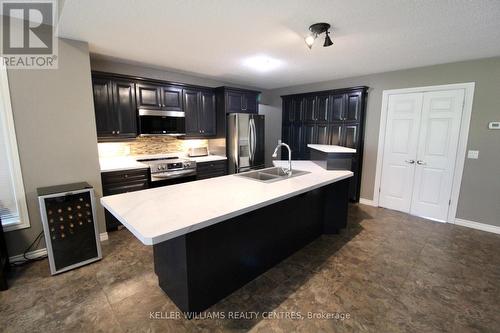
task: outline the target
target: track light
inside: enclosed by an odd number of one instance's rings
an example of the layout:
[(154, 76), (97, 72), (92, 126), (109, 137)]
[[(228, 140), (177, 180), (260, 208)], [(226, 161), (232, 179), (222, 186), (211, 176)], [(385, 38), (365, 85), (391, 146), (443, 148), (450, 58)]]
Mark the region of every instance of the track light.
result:
[(320, 34), (325, 33), (325, 38), (323, 46), (326, 47), (333, 45), (333, 43), (330, 37), (329, 36), (330, 32), (328, 31), (331, 27), (330, 24), (326, 23), (317, 23), (310, 26), (309, 29), (311, 32), (311, 34), (305, 38), (305, 43), (311, 50), (315, 40)]
[(324, 44), (323, 46), (326, 47), (333, 45), (333, 43), (330, 37), (329, 38), (329, 33), (327, 30), (326, 32)]
[(305, 40), (306, 45), (311, 49), (313, 45), (316, 38), (315, 37), (315, 36), (310, 35), (306, 37)]

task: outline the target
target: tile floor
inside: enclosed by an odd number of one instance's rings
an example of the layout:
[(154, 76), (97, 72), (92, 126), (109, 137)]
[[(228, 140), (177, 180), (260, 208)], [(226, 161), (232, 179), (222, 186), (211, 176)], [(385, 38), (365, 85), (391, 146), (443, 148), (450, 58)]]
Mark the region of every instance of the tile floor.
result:
[[(500, 331), (500, 236), (458, 226), (436, 223), (388, 210), (360, 205), (351, 208), (349, 227), (339, 235), (323, 236), (208, 310), (212, 314), (224, 315), (226, 319), (167, 319), (176, 315), (177, 308), (157, 285), (156, 277), (153, 272), (152, 248), (141, 245), (127, 230), (110, 233), (110, 240), (103, 243), (104, 260), (54, 277), (49, 276), (48, 264), (46, 260), (15, 269), (11, 274), (9, 291), (0, 292), (0, 332), (176, 332), (220, 331), (287, 332), (297, 331), (310, 332), (491, 332)], [(340, 313), (349, 319), (306, 319), (309, 312), (316, 314)], [(300, 315), (305, 319), (283, 319), (263, 318), (263, 312), (275, 316)], [(260, 312), (256, 318), (235, 319), (236, 314), (246, 311), (247, 316), (252, 311)], [(150, 319), (150, 312), (154, 312), (160, 319)]]

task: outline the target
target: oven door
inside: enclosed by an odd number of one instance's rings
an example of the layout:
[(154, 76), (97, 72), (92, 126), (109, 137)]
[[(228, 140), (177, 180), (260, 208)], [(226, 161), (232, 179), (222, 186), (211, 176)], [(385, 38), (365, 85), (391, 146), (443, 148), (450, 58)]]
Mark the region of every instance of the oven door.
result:
[(154, 135), (171, 135), (176, 136), (185, 135), (185, 113), (180, 111), (169, 111), (157, 110), (139, 109), (139, 133), (141, 136)]
[(169, 172), (165, 172), (153, 174), (151, 174), (151, 179), (150, 186), (153, 188), (165, 186), (178, 184), (197, 180), (196, 179), (196, 169), (185, 169), (187, 170), (182, 170)]
[(168, 179), (173, 179), (191, 176), (196, 176), (196, 169), (183, 169), (185, 170), (169, 171), (157, 173), (151, 173), (151, 182), (160, 181)]

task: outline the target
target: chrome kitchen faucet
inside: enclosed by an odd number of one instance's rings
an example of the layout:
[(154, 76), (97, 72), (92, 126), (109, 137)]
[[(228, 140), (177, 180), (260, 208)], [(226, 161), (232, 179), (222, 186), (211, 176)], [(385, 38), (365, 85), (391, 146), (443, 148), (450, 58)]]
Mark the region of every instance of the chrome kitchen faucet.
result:
[(291, 154), (291, 150), (289, 146), (285, 143), (284, 143), (280, 140), (278, 140), (278, 144), (275, 149), (272, 155), (273, 158), (276, 158), (278, 149), (282, 146), (286, 147), (288, 150), (288, 170), (284, 168), (281, 169), (289, 176), (293, 175), (292, 174)]

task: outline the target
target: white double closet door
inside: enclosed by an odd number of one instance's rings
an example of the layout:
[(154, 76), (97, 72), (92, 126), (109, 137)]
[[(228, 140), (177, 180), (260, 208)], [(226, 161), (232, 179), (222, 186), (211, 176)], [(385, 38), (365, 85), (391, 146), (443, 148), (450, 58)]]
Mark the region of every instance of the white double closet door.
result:
[(379, 205), (388, 208), (439, 221), (445, 222), (447, 218), (452, 188), (464, 101), (464, 89), (453, 90), (389, 95), (387, 114), (386, 132), (384, 147)]

